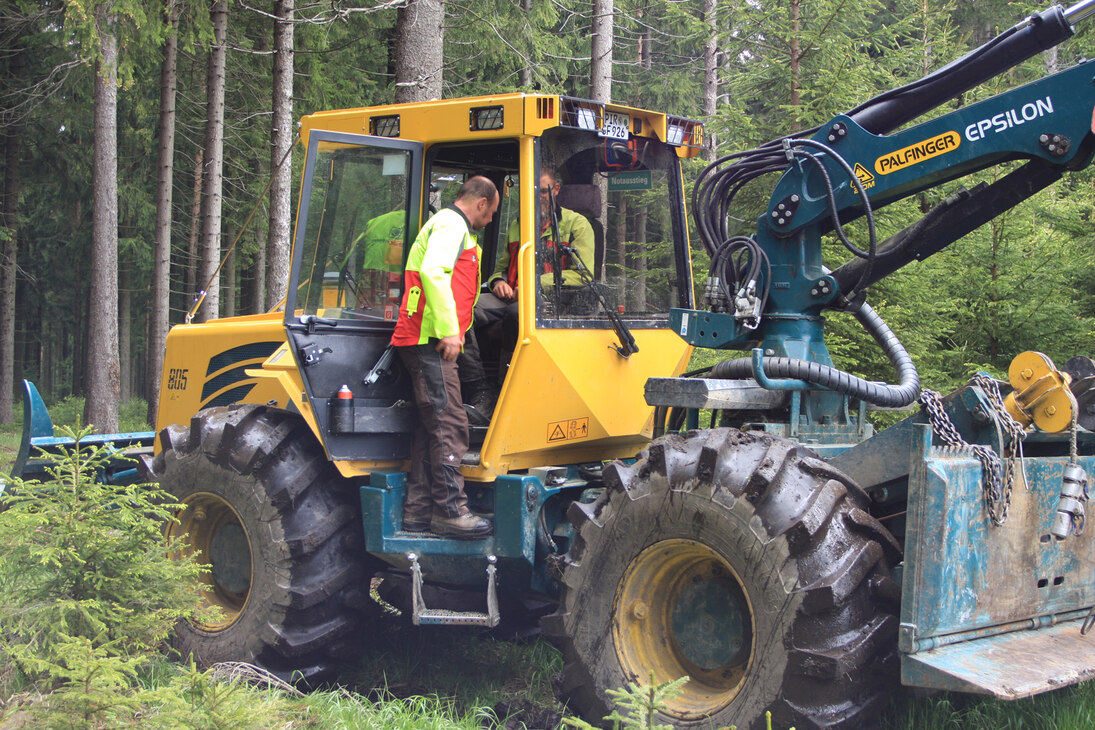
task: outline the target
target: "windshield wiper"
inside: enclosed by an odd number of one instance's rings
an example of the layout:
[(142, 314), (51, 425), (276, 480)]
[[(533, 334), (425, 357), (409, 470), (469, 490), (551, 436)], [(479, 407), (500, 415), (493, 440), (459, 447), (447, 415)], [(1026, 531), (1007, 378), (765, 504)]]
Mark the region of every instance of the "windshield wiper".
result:
[(627, 358), (632, 354), (640, 351), (629, 329), (617, 312), (612, 309), (606, 299), (598, 282), (595, 281), (590, 271), (575, 248), (563, 244), (563, 252), (572, 257), (577, 265), (577, 270), (586, 286), (593, 292), (612, 325), (621, 346), (614, 348), (620, 356)]

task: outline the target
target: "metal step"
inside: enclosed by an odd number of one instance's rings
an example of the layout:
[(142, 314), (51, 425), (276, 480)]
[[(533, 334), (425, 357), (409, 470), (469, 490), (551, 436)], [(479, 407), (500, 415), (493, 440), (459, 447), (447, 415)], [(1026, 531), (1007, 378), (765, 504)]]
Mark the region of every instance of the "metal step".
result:
[(488, 612), (461, 612), (442, 609), (430, 609), (426, 607), (422, 595), (422, 587), (423, 577), (417, 554), (412, 552), (406, 555), (411, 564), (413, 600), (413, 608), (412, 621), (413, 625), (478, 626), (489, 628), (497, 626), (500, 621), (496, 588), (496, 556), (488, 554), (486, 571), (488, 579), (486, 602)]
[(1026, 698), (1047, 690), (1058, 688), (1095, 678), (1095, 632), (1081, 635), (1081, 620), (1074, 620), (1044, 628), (1013, 632), (964, 642), (901, 656), (902, 683), (906, 685), (989, 695), (1008, 700)]

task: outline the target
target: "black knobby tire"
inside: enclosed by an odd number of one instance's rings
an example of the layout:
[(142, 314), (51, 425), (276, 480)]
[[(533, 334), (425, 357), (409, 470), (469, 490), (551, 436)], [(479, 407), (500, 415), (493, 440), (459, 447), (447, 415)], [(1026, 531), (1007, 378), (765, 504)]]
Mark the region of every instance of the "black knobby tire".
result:
[(606, 490), (594, 504), (572, 504), (568, 516), (579, 532), (564, 562), (559, 609), (543, 621), (544, 631), (564, 653), (565, 667), (555, 686), (562, 702), (591, 722), (600, 722), (613, 709), (607, 691), (626, 687), (629, 682), (662, 683), (687, 675), (692, 677), (657, 719), (681, 728), (764, 727), (764, 712), (772, 711), (774, 728), (868, 728), (874, 725), (897, 679), (898, 588), (888, 569), (900, 556), (899, 545), (866, 510), (868, 499), (852, 481), (806, 449), (784, 439), (725, 428), (658, 438), (633, 466), (617, 462), (605, 470)]
[(201, 410), (188, 426), (171, 426), (160, 432), (161, 451), (149, 467), (160, 486), (185, 506), (169, 533), (185, 536), (196, 558), (212, 565), (212, 572), (203, 578), (203, 601), (220, 606), (222, 617), (199, 624), (179, 622), (173, 643), (184, 659), (192, 654), (201, 667), (232, 660), (256, 664), (290, 681), (314, 684), (331, 679), (338, 659), (353, 651), (371, 609), (368, 596), (370, 576), (355, 490), (348, 490), (301, 418), (285, 412), (257, 406), (239, 405)]

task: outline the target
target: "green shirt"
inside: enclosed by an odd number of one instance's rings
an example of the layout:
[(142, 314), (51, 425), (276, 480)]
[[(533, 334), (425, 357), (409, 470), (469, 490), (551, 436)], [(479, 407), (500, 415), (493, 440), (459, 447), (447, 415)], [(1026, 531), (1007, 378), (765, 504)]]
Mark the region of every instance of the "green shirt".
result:
[[(575, 249), (592, 276), (594, 264), (595, 244), (593, 229), (585, 216), (566, 208), (561, 208), (558, 224), (559, 237), (567, 245)], [(514, 258), (520, 243), (520, 231), (519, 220), (515, 219), (510, 225), (507, 236), (508, 245), (500, 253), (494, 271), (487, 282), (492, 285), (495, 280), (502, 279), (514, 286), (516, 281), (516, 264)], [(583, 282), (572, 256), (569, 256), (562, 277), (563, 285), (580, 286)], [(541, 231), (541, 241), (547, 246), (552, 245), (550, 220)], [(550, 273), (541, 274), (541, 287), (551, 287), (554, 283), (554, 275)]]

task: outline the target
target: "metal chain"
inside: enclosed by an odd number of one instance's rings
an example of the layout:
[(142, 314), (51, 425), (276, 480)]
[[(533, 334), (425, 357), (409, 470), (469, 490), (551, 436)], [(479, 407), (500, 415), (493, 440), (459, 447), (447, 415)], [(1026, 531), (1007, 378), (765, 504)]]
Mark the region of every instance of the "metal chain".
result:
[(1008, 485), (1008, 494), (1015, 479), (1017, 462), (1022, 469), (1023, 478), (1028, 490), (1032, 487), (1026, 478), (1025, 465), (1023, 458), (1023, 444), (1026, 434), (1024, 426), (1011, 416), (1006, 409), (997, 381), (979, 372), (969, 383), (981, 389), (989, 400), (997, 414), (997, 420), (1003, 427), (1008, 438), (1003, 447), (1009, 454), (1004, 466), (1004, 480)]
[(960, 451), (971, 453), (982, 463), (982, 488), (987, 510), (993, 524), (999, 526), (1007, 521), (1014, 481), (1016, 456), (1021, 452), (1023, 429), (1004, 409), (1003, 402), (995, 382), (983, 376), (977, 376), (970, 382), (983, 390), (999, 416), (1010, 438), (1006, 447), (1012, 452), (1006, 466), (1002, 466), (1000, 456), (989, 446), (969, 444), (963, 439), (946, 413), (939, 392), (923, 389), (919, 400), (927, 412), (932, 429), (944, 443)]

